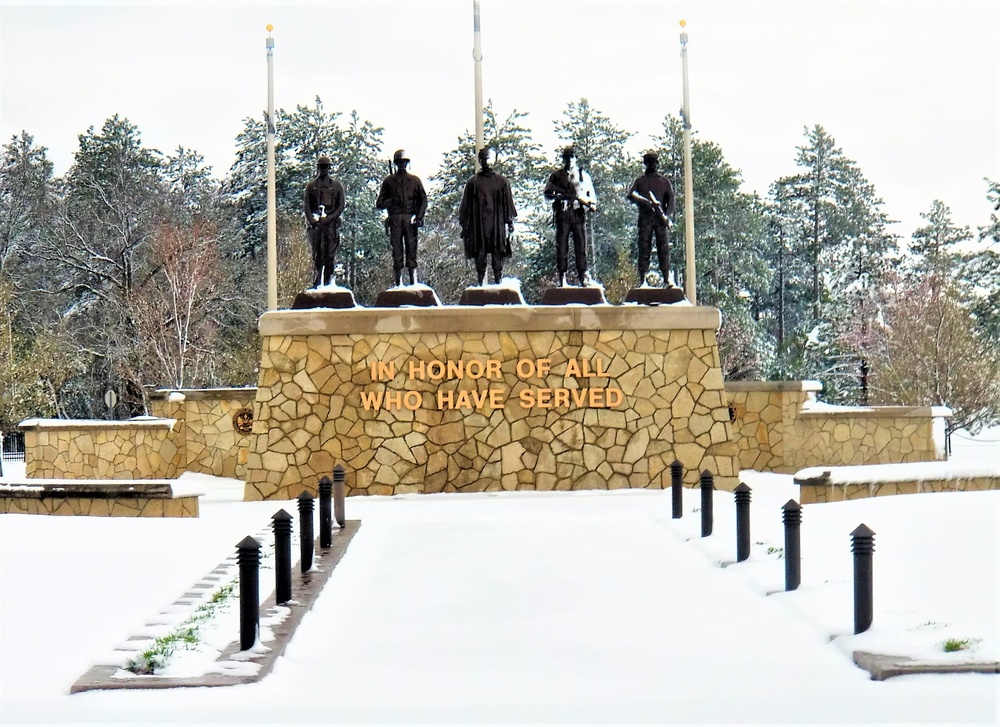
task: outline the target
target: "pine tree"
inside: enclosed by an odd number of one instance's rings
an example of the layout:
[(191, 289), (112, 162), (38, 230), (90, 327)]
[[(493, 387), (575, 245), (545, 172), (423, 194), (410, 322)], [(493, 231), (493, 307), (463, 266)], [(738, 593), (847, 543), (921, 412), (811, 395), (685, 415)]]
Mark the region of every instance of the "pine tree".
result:
[(978, 241), (988, 244), (986, 248), (964, 256), (959, 275), (962, 279), (966, 281), (971, 293), (971, 305), (979, 330), (995, 347), (1000, 348), (1000, 217), (997, 213), (1000, 209), (1000, 183), (986, 179), (988, 186), (987, 198), (993, 207), (989, 224), (978, 229)]
[(342, 282), (353, 290), (359, 302), (368, 305), (373, 304), (378, 293), (391, 283), (391, 260), (380, 212), (374, 207), (384, 174), (382, 128), (360, 118), (357, 111), (351, 111), (346, 124), (338, 127), (335, 136), (335, 145), (326, 152), (332, 161), (331, 174), (343, 184), (348, 200), (341, 229), (341, 249), (337, 257), (345, 266), (346, 279)]
[(3, 147), (0, 165), (0, 277), (8, 271), (8, 265), (16, 265), (25, 261), (25, 255), (36, 246), (40, 232), (39, 221), (47, 217), (50, 212), (53, 181), (52, 177), (53, 165), (47, 158), (46, 148), (35, 145), (33, 137), (23, 130), (20, 136), (15, 136)]
[(782, 234), (782, 249), (798, 260), (791, 269), (806, 268), (806, 278), (795, 282), (805, 295), (797, 311), (789, 309), (790, 298), (784, 298), (782, 341), (777, 370), (780, 374), (797, 378), (817, 378), (824, 382), (826, 397), (836, 401), (858, 400), (862, 395), (861, 372), (880, 286), (895, 263), (896, 238), (887, 231), (890, 222), (882, 210), (883, 202), (852, 160), (848, 159), (820, 124), (806, 130), (806, 143), (798, 148), (797, 163), (804, 171), (777, 181), (772, 188), (773, 208), (779, 216), (772, 227)]
[[(354, 290), (359, 302), (370, 304), (389, 279), (386, 245), (374, 202), (384, 171), (379, 156), (382, 150), (381, 128), (361, 119), (353, 110), (344, 124), (340, 112), (327, 112), (318, 95), (312, 107), (299, 105), (294, 112), (276, 111), (275, 165), (276, 227), (282, 230), (278, 246), (308, 246), (302, 209), (304, 188), (315, 175), (318, 156), (325, 155), (332, 159), (331, 175), (342, 182), (348, 199), (342, 226), (342, 246), (337, 258), (344, 266), (347, 284)], [(249, 118), (244, 120), (244, 129), (237, 137), (237, 158), (223, 186), (225, 197), (237, 212), (244, 234), (244, 255), (263, 258), (266, 240), (266, 138), (264, 123)], [(302, 261), (301, 250), (282, 249), (277, 252), (282, 260)], [(309, 269), (307, 265), (300, 275), (296, 270), (292, 277), (307, 284)]]
[[(765, 331), (765, 313), (770, 299), (771, 273), (760, 251), (768, 239), (767, 220), (763, 203), (754, 195), (743, 192), (741, 173), (727, 163), (719, 145), (694, 137), (692, 141), (692, 180), (694, 204), (696, 266), (698, 281), (698, 303), (720, 307), (724, 321), (718, 337), (724, 372), (731, 379), (763, 376), (774, 354)], [(668, 115), (664, 120), (662, 134), (652, 140), (659, 157), (659, 172), (673, 181), (676, 198), (677, 221), (671, 231), (671, 265), (676, 280), (682, 280), (679, 271), (684, 270), (685, 252), (684, 180), (683, 129), (680, 119)], [(635, 257), (635, 240), (629, 245), (630, 257)]]

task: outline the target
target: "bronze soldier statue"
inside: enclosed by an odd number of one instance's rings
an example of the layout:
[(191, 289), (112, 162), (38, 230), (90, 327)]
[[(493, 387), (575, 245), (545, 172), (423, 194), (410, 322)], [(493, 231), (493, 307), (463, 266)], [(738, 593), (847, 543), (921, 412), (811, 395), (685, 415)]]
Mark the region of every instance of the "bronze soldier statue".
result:
[(596, 196), (589, 174), (576, 166), (576, 156), (573, 147), (567, 147), (562, 151), (563, 167), (551, 174), (544, 190), (545, 198), (552, 201), (556, 232), (557, 268), (560, 286), (566, 286), (566, 276), (568, 268), (568, 243), (571, 234), (574, 242), (574, 255), (579, 284), (584, 286), (591, 281), (588, 273), (586, 227), (586, 212), (596, 209)]
[(475, 260), (479, 286), (485, 283), (487, 257), (491, 258), (494, 282), (499, 283), (502, 276), (503, 259), (512, 256), (510, 238), (516, 213), (510, 185), (504, 177), (493, 170), (490, 165), (492, 150), (484, 147), (478, 154), (481, 170), (467, 182), (459, 212), (459, 219), (466, 258)]
[(629, 201), (638, 206), (638, 264), (639, 286), (645, 285), (652, 249), (652, 240), (655, 233), (658, 261), (665, 285), (669, 284), (670, 265), (669, 246), (669, 235), (675, 203), (675, 197), (671, 183), (668, 179), (657, 174), (658, 162), (658, 155), (652, 151), (643, 155), (645, 173), (634, 181), (626, 196)]
[(317, 162), (318, 175), (307, 184), (304, 197), (304, 212), (307, 225), (307, 235), (311, 247), (314, 270), (314, 288), (335, 282), (334, 275), (335, 256), (340, 244), (339, 228), (342, 214), (346, 205), (344, 189), (340, 182), (328, 175), (331, 165), (330, 157), (320, 156)]
[(392, 250), (395, 286), (401, 285), (404, 262), (409, 272), (410, 285), (416, 282), (417, 229), (423, 225), (423, 220), (427, 210), (427, 197), (420, 179), (405, 171), (410, 161), (404, 150), (397, 150), (393, 157), (393, 162), (396, 167), (395, 173), (389, 175), (383, 182), (376, 203), (376, 209), (386, 210), (388, 215), (386, 223)]

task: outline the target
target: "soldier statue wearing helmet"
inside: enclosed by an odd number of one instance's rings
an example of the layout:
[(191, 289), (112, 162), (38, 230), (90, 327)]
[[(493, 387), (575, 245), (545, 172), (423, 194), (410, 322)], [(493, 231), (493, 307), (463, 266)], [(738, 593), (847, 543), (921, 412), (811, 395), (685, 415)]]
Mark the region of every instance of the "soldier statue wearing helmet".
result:
[(409, 272), (409, 282), (413, 285), (416, 281), (417, 229), (422, 226), (427, 209), (427, 197), (420, 179), (406, 171), (410, 160), (404, 150), (397, 150), (392, 159), (397, 170), (383, 181), (376, 203), (376, 208), (387, 212), (386, 226), (388, 231), (392, 253), (395, 285), (401, 285), (404, 263)]
[(317, 177), (307, 184), (304, 197), (304, 211), (307, 227), (307, 235), (311, 247), (314, 270), (314, 287), (334, 283), (335, 256), (340, 244), (339, 228), (342, 214), (346, 205), (344, 189), (340, 182), (330, 176), (331, 159), (323, 154), (317, 161)]

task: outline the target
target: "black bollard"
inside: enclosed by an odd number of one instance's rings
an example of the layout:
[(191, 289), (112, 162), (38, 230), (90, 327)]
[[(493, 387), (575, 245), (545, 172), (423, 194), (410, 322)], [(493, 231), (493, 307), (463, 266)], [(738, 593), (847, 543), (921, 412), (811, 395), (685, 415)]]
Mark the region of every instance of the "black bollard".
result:
[(275, 543), (275, 554), (276, 604), (282, 604), (288, 602), (292, 598), (291, 555), (291, 544), (292, 516), (282, 508), (272, 518)]
[(700, 474), (701, 502), (701, 537), (706, 537), (712, 535), (713, 525), (713, 501), (714, 479), (712, 475), (707, 469)]
[(333, 470), (333, 488), (334, 514), (335, 520), (340, 528), (345, 528), (345, 488), (346, 474), (344, 466), (337, 464)]
[(794, 499), (790, 499), (782, 508), (782, 519), (784, 524), (785, 538), (784, 554), (785, 566), (785, 591), (791, 591), (797, 589), (801, 581), (801, 559), (800, 542), (801, 506)]
[(244, 540), (237, 544), (238, 553), (237, 560), (239, 568), (240, 610), (240, 650), (245, 651), (253, 647), (256, 642), (259, 628), (259, 583), (260, 543), (248, 535)]
[(852, 545), (852, 551), (854, 555), (854, 605), (855, 635), (870, 629), (873, 617), (873, 570), (874, 532), (862, 523), (851, 533)]
[(327, 548), (331, 547), (332, 541), (332, 504), (331, 500), (332, 496), (332, 481), (325, 476), (320, 479), (319, 487), (320, 505), (319, 504), (320, 548)]
[(314, 545), (314, 527), (313, 522), (314, 498), (309, 492), (304, 490), (298, 498), (298, 507), (300, 518), (300, 564), (301, 572), (305, 573), (312, 568)]
[(737, 560), (738, 563), (747, 560), (750, 555), (750, 512), (751, 490), (745, 483), (740, 483), (734, 491), (736, 507)]
[(672, 518), (677, 519), (682, 517), (683, 505), (683, 467), (679, 460), (675, 460), (670, 464), (671, 478), (672, 502)]

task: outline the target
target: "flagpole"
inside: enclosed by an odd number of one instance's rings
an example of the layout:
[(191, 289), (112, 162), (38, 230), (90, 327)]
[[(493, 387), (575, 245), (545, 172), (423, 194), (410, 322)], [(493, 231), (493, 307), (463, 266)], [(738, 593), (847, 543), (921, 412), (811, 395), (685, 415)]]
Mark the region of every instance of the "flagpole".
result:
[(684, 153), (685, 243), (686, 268), (685, 273), (685, 295), (692, 305), (697, 305), (693, 199), (693, 179), (691, 137), (691, 125), (688, 76), (688, 66), (686, 20), (680, 20), (682, 31), (680, 36), (683, 76), (683, 103)]
[(277, 310), (277, 264), (276, 241), (275, 140), (273, 77), (273, 53), (274, 43), (271, 33), (273, 26), (269, 24), (266, 28), (269, 34), (266, 40), (268, 88), (266, 127), (267, 185), (267, 310)]
[(483, 92), (482, 87), (482, 61), (480, 15), (480, 5), (479, 0), (473, 0), (474, 12), (474, 47), (473, 51), (475, 82), (475, 141), (476, 147), (475, 152), (478, 159), (478, 153), (484, 146)]

